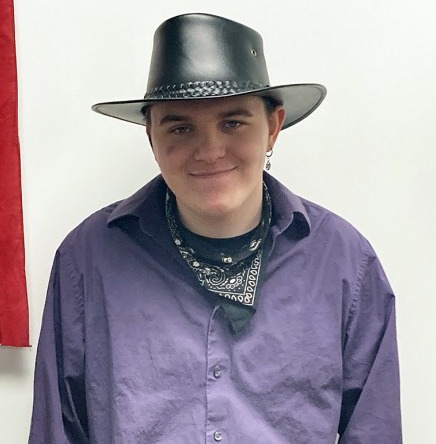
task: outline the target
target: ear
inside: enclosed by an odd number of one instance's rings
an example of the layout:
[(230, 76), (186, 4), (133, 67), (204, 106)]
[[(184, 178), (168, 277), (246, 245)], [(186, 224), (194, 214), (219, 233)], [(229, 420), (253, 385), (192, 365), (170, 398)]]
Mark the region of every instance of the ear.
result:
[(149, 142), (150, 145), (153, 151), (153, 145), (151, 135), (151, 131), (149, 126), (146, 126), (146, 132)]
[(158, 163), (156, 156), (156, 154), (154, 150), (152, 140), (150, 127), (148, 126), (146, 126), (146, 132), (148, 140), (154, 156), (156, 162)]
[(269, 127), (268, 146), (273, 147), (280, 132), (284, 122), (286, 114), (285, 110), (282, 106), (278, 106), (269, 117)]

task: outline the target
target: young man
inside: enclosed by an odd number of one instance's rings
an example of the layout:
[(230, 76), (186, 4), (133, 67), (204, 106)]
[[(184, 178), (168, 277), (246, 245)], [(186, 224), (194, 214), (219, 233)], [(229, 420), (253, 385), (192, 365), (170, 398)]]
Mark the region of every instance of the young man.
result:
[(263, 170), (265, 157), (270, 155), (280, 131), (308, 116), (324, 100), (325, 87), (313, 84), (270, 87), (259, 33), (225, 18), (202, 14), (189, 14), (168, 19), (156, 31), (147, 93), (142, 100), (96, 104), (95, 111), (145, 126), (152, 150), (162, 173), (131, 197), (97, 212), (69, 234), (57, 252), (50, 283), (38, 350), (35, 380), (35, 397), (30, 442), (35, 443), (241, 443), (333, 443), (339, 433), (341, 443), (401, 443), (398, 367), (395, 327), (394, 297), (378, 259), (367, 241), (344, 220), (315, 204), (298, 197)]

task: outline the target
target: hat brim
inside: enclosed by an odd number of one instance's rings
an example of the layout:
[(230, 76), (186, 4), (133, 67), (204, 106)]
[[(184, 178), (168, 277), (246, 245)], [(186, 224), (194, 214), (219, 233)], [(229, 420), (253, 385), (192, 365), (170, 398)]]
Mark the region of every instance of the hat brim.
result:
[(283, 106), (286, 112), (286, 117), (282, 129), (285, 129), (299, 122), (311, 114), (321, 103), (326, 95), (326, 89), (323, 85), (317, 84), (293, 84), (272, 87), (268, 87), (228, 94), (208, 96), (188, 97), (166, 98), (146, 98), (137, 100), (121, 101), (98, 103), (92, 106), (92, 110), (98, 113), (125, 121), (145, 126), (145, 117), (142, 109), (148, 105), (164, 101), (193, 100), (201, 100), (250, 95), (270, 97)]

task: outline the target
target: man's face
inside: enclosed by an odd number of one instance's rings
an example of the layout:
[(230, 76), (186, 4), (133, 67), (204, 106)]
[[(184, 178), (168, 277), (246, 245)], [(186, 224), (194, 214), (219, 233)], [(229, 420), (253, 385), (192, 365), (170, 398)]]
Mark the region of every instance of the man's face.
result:
[(162, 102), (151, 106), (151, 124), (147, 128), (156, 160), (166, 182), (175, 195), (182, 219), (189, 229), (191, 219), (209, 221), (213, 219), (226, 221), (236, 217), (246, 217), (260, 211), (262, 199), (262, 174), (266, 153), (273, 145), (280, 130), (284, 117), (284, 112), (281, 107), (268, 116), (263, 100), (255, 96), (241, 96), (229, 98)]

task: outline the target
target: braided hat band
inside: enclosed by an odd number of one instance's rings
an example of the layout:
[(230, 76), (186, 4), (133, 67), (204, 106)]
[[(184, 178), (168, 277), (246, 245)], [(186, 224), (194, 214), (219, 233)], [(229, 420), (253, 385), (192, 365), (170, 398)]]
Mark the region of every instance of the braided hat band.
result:
[(199, 81), (189, 82), (185, 84), (161, 86), (153, 88), (153, 89), (145, 94), (144, 99), (162, 99), (185, 98), (207, 97), (233, 95), (245, 92), (251, 92), (262, 88), (266, 88), (270, 85), (261, 85), (255, 82), (242, 80), (243, 81), (215, 80), (210, 80), (206, 81)]

